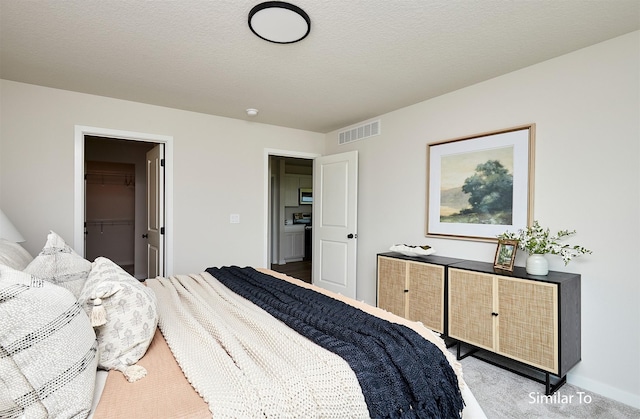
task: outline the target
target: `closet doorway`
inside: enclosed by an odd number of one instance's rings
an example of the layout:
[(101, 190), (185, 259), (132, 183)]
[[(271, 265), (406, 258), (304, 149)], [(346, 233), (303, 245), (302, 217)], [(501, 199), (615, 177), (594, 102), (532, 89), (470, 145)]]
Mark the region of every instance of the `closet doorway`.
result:
[(157, 143), (126, 140), (95, 136), (85, 136), (84, 150), (85, 180), (85, 258), (92, 261), (99, 256), (107, 257), (138, 279), (146, 279), (149, 275), (147, 248), (147, 206), (147, 153), (155, 147)]

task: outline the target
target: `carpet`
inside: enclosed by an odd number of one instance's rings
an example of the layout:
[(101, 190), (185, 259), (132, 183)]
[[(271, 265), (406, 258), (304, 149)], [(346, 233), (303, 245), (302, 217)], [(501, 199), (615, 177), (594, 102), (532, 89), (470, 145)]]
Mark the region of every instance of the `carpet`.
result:
[[(546, 419), (563, 418), (589, 419), (594, 418), (603, 419), (640, 418), (640, 410), (566, 383), (553, 396), (545, 396), (545, 385), (470, 356), (460, 361), (463, 367), (464, 379), (485, 413), (488, 419), (531, 418), (542, 418)], [(455, 354), (455, 345), (448, 350)]]

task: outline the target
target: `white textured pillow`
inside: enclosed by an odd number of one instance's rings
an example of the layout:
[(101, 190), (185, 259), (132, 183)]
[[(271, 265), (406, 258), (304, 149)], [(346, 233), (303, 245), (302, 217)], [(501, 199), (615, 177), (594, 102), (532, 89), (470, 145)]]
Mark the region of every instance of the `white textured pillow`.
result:
[(114, 369), (123, 372), (128, 381), (133, 382), (145, 376), (147, 371), (141, 366), (134, 365), (146, 352), (154, 335), (158, 320), (156, 297), (152, 290), (130, 275), (119, 266), (105, 257), (97, 257), (79, 298), (79, 302), (90, 317), (97, 336), (100, 356), (98, 366), (103, 369), (110, 370)]
[(0, 265), (0, 417), (57, 418), (86, 417), (91, 409), (97, 364), (97, 346), (95, 334), (86, 315), (75, 298), (68, 290), (22, 272)]
[(55, 232), (51, 231), (48, 235), (46, 244), (40, 253), (24, 270), (26, 272), (35, 276), (70, 290), (77, 299), (92, 268), (91, 262), (90, 262), (80, 256)]
[(24, 270), (29, 263), (34, 259), (19, 243), (12, 242), (5, 239), (0, 239), (0, 264), (5, 265), (17, 270)]

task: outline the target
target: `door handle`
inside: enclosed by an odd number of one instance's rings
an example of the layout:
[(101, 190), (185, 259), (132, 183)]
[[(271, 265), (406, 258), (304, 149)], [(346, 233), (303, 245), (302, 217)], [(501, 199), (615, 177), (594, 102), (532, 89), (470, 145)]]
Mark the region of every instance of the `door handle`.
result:
[(148, 234), (142, 234), (142, 238), (148, 238)]
[(354, 234), (356, 235), (350, 233), (350, 234), (347, 235), (347, 238), (350, 239), (357, 238), (357, 234)]

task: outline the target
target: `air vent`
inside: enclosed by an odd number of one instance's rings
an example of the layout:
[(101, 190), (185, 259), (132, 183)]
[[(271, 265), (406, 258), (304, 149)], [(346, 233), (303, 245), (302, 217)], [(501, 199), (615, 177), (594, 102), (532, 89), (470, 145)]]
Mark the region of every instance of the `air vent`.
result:
[(339, 144), (342, 145), (351, 142), (367, 138), (373, 136), (379, 135), (381, 130), (380, 127), (380, 120), (376, 120), (365, 124), (350, 128), (344, 131), (339, 132)]

